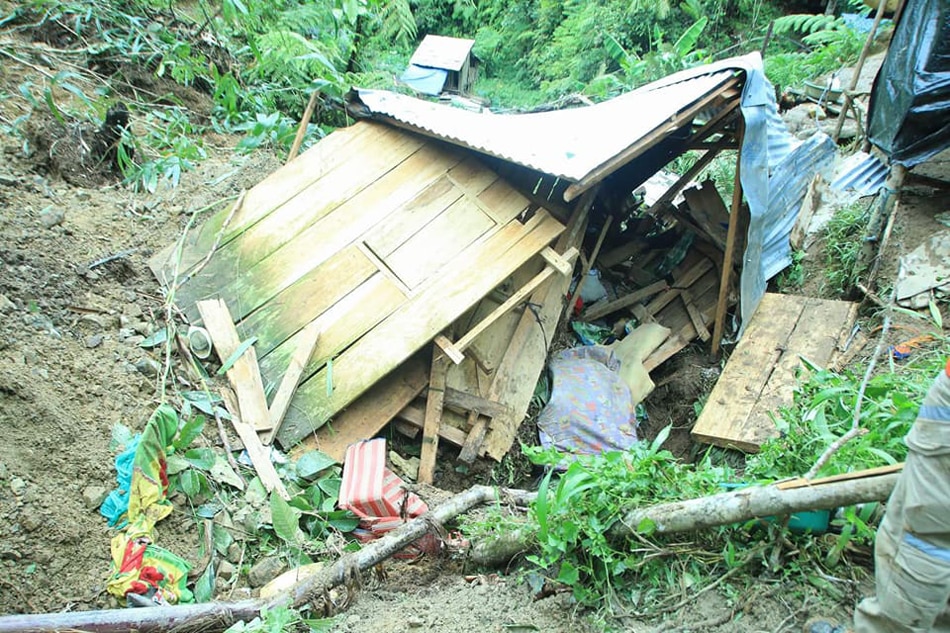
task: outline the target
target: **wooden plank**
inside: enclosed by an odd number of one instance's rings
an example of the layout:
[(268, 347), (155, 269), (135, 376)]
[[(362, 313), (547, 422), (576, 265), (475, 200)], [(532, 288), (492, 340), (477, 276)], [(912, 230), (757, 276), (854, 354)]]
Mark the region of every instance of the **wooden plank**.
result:
[(471, 393), (450, 387), (445, 387), (445, 407), (460, 409), (466, 412), (470, 412), (476, 410), (480, 413), (489, 417), (504, 417), (509, 416), (513, 413), (510, 407), (502, 403)]
[(710, 337), (708, 330), (708, 326), (699, 310), (694, 303), (691, 295), (687, 289), (681, 290), (681, 296), (687, 312), (692, 323), (700, 339), (705, 342), (709, 341)]
[(459, 461), (470, 464), (474, 462), (480, 451), (485, 438), (488, 426), (488, 418), (484, 416), (480, 416), (478, 410), (474, 410), (469, 413), (468, 420), (471, 424), (471, 429), (466, 437), (458, 457)]
[(364, 237), (364, 242), (379, 258), (385, 258), (398, 248), (451, 205), (463, 198), (463, 193), (453, 185), (446, 175), (434, 182), (417, 196), (403, 212), (394, 214), (384, 219), (370, 230)]
[(241, 440), (254, 468), (264, 487), (269, 492), (274, 491), (285, 500), (289, 500), (290, 496), (279, 476), (270, 458), (269, 451), (261, 442), (255, 429), (243, 420), (239, 402), (232, 391), (226, 388), (221, 388), (221, 394), (225, 404), (231, 416), (231, 423)]
[[(405, 422), (409, 424), (414, 428), (421, 431), (424, 425), (425, 413), (425, 409), (414, 404), (410, 403), (398, 413), (397, 419)], [(466, 433), (460, 429), (443, 423), (439, 429), (439, 435), (440, 439), (445, 440), (457, 446), (462, 446), (466, 439)]]
[(820, 365), (830, 359), (843, 324), (851, 310), (850, 303), (767, 293), (762, 300), (712, 392), (692, 432), (695, 440), (755, 452), (762, 443), (777, 432), (769, 414), (792, 402), (800, 354), (812, 358)]
[[(649, 372), (683, 349), (698, 336), (695, 326), (686, 312), (685, 308), (681, 309), (676, 304), (672, 304), (660, 312), (656, 321), (671, 329), (673, 333), (664, 343), (647, 357), (642, 363), (645, 369)], [(709, 271), (691, 287), (695, 304), (705, 322), (711, 322), (715, 311), (718, 286), (713, 271)], [(648, 314), (644, 307), (643, 312)]]
[(488, 293), (527, 260), (541, 250), (564, 229), (561, 224), (542, 211), (524, 225), (515, 221), (466, 250), (438, 276), (427, 281), (408, 302), (400, 306), (379, 325), (371, 330), (334, 360), (334, 386), (331, 395), (326, 394), (326, 368), (320, 370), (299, 388), (297, 397), (301, 405), (309, 413), (308, 417), (295, 416), (295, 409), (290, 412), (279, 437), (282, 445), (291, 445), (324, 423), (365, 391), (376, 381), (425, 344)]
[[(742, 153), (741, 149), (737, 152), (734, 182), (734, 193), (730, 212), (726, 243), (721, 274), (718, 303), (715, 316), (711, 354), (715, 355), (719, 353), (726, 313), (726, 305), (736, 246), (742, 198), (742, 185), (740, 175), (740, 169)], [(744, 136), (744, 120), (740, 118), (736, 137), (740, 144)]]
[[(472, 328), (454, 344), (455, 348), (465, 352), (476, 338), (486, 330), (502, 316), (524, 301), (536, 289), (548, 279), (554, 275), (556, 271), (552, 267), (547, 267), (526, 284)], [(578, 250), (570, 247), (559, 259), (572, 265), (578, 254)], [(542, 256), (545, 251), (550, 250), (547, 248), (542, 251)]]
[(433, 484), (439, 437), (439, 429), (441, 425), (443, 403), (444, 405), (446, 375), (448, 370), (448, 359), (439, 355), (435, 349), (433, 355), (425, 413), (419, 471), (417, 481), (424, 484)]
[[(233, 364), (227, 372), (227, 376), (237, 396), (243, 419), (258, 431), (266, 431), (273, 427), (267, 405), (265, 393), (255, 351), (252, 344)], [(197, 306), (222, 364), (240, 349), (241, 341), (227, 305), (221, 300), (200, 301)]]
[[(316, 318), (314, 322), (322, 332), (304, 375), (304, 381), (324, 366), (328, 360), (334, 358), (355, 341), (383, 321), (407, 300), (403, 290), (384, 275), (379, 272)], [(302, 334), (298, 331), (260, 361), (261, 370), (265, 383), (276, 382), (285, 370)]]
[(256, 346), (261, 358), (265, 357), (282, 343), (305, 326), (309, 322), (320, 316), (370, 279), (377, 272), (377, 268), (369, 258), (356, 247), (352, 246), (342, 250), (317, 267), (310, 273), (279, 294), (271, 301), (250, 315), (241, 322), (242, 329), (259, 337)]
[(663, 308), (670, 303), (680, 295), (682, 289), (690, 287), (709, 270), (714, 266), (708, 258), (704, 257), (679, 278), (674, 278), (674, 287), (657, 297), (646, 306), (646, 310), (650, 313), (655, 315)]
[[(219, 296), (235, 307), (236, 315), (242, 318), (258, 308), (345, 247), (358, 241), (362, 235), (386, 217), (403, 209), (435, 180), (458, 162), (459, 156), (425, 145), (373, 183), (345, 200), (325, 204), (321, 199), (317, 207), (312, 200), (294, 211), (302, 218), (272, 228), (271, 219), (283, 216), (275, 212), (248, 232), (217, 253), (201, 273), (179, 289), (178, 302), (187, 308), (188, 302), (213, 295)], [(330, 188), (328, 195), (341, 196), (336, 189)], [(301, 222), (307, 225), (305, 229), (293, 232)]]
[(496, 222), (468, 198), (463, 197), (447, 208), (425, 227), (407, 240), (389, 255), (382, 259), (393, 272), (411, 288), (419, 286), (422, 282), (436, 274), (458, 254), (495, 226)]
[(295, 460), (304, 453), (311, 450), (320, 450), (336, 460), (342, 462), (347, 448), (352, 443), (373, 437), (420, 394), (428, 382), (427, 364), (424, 355), (417, 354), (378, 382), (367, 392), (334, 418), (332, 422), (325, 425), (296, 445), (290, 453), (291, 459)]
[(649, 298), (658, 293), (670, 288), (665, 280), (660, 280), (646, 287), (637, 290), (613, 301), (602, 303), (593, 304), (581, 315), (583, 320), (588, 321), (593, 321), (613, 313)]
[[(229, 213), (229, 205), (213, 215), (196, 230), (185, 236), (181, 260), (178, 266), (181, 277), (187, 274), (191, 268), (204, 259), (212, 245), (218, 240), (222, 245), (262, 218), (276, 206), (292, 198), (316, 180), (347, 161), (361, 150), (362, 146), (358, 141), (364, 133), (389, 134), (384, 125), (358, 123), (352, 126), (338, 129), (305, 152), (297, 161), (270, 174), (253, 189), (246, 200), (247, 206), (240, 215), (236, 215), (223, 227)], [(178, 243), (173, 243), (149, 259), (149, 266), (158, 279), (166, 283), (170, 282)]]
[(905, 463), (901, 462), (899, 463), (866, 469), (819, 478), (813, 479), (797, 478), (790, 480), (778, 482), (774, 485), (777, 489), (784, 490), (821, 485), (831, 483), (861, 479), (889, 474), (903, 470)]
[[(541, 251), (540, 255), (551, 267), (561, 274), (566, 276), (573, 274), (573, 263), (567, 259), (566, 255), (563, 257), (551, 248), (547, 247)], [(574, 248), (575, 256), (576, 257), (577, 252)]]
[(441, 352), (456, 364), (464, 363), (465, 357), (461, 350), (454, 345), (445, 335), (440, 334), (434, 338), (434, 342), (439, 348)]
[[(507, 453), (526, 414), (539, 377), (543, 370), (551, 340), (557, 329), (564, 306), (564, 300), (570, 284), (570, 278), (553, 276), (547, 283), (539, 287), (531, 297), (531, 302), (539, 306), (538, 310), (523, 312), (506, 351), (496, 370), (488, 392), (488, 398), (505, 404), (513, 409), (511, 416), (494, 418), (494, 424), (483, 445), (486, 454), (498, 461)], [(567, 229), (558, 240), (555, 250), (564, 254), (568, 248), (579, 248), (585, 233), (590, 208), (596, 195), (596, 188), (583, 196), (577, 204)]]
[(315, 321), (304, 328), (296, 349), (290, 360), (287, 372), (285, 373), (269, 408), (270, 419), (272, 427), (263, 439), (265, 445), (271, 444), (283, 421), (304, 370), (310, 359), (318, 339), (320, 331)]
[(576, 298), (581, 295), (582, 290), (588, 277), (594, 262), (598, 257), (605, 238), (614, 219), (613, 215), (609, 215), (605, 220), (589, 259), (582, 258), (582, 266), (577, 284), (569, 297), (566, 310), (568, 315), (572, 314), (575, 308)]
[(720, 249), (724, 249), (727, 241), (727, 229), (730, 215), (714, 183), (710, 180), (706, 180), (698, 187), (691, 187), (684, 190), (683, 194), (687, 204), (688, 214), (710, 241)]
[(529, 200), (503, 180), (499, 180), (477, 195), (477, 201), (484, 212), (500, 225), (504, 225), (519, 217), (531, 204)]

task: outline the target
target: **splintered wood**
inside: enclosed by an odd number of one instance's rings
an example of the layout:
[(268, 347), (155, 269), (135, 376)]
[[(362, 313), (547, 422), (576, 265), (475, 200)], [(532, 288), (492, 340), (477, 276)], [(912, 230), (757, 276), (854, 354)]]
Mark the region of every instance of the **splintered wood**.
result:
[(767, 293), (763, 298), (710, 395), (692, 431), (692, 437), (698, 441), (753, 452), (758, 451), (762, 443), (778, 434), (773, 418), (783, 406), (791, 405), (798, 372), (804, 368), (802, 357), (820, 368), (828, 365), (843, 335), (849, 331), (856, 315), (857, 304), (789, 295)]

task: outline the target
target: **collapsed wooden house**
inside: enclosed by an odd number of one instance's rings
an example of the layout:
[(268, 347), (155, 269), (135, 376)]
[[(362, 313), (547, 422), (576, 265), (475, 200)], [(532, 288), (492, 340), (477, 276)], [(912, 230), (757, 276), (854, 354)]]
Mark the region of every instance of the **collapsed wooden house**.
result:
[[(430, 480), (439, 441), (456, 444), (464, 461), (483, 455), (500, 460), (509, 449), (525, 416), (560, 321), (575, 308), (572, 273), (579, 262), (582, 280), (594, 265), (622, 269), (621, 293), (586, 308), (581, 318), (592, 320), (621, 311), (640, 321), (656, 320), (672, 330), (670, 336), (643, 364), (651, 370), (699, 336), (716, 350), (729, 328), (727, 309), (739, 300), (738, 321), (747, 322), (764, 291), (765, 279), (782, 269), (789, 256), (787, 240), (810, 177), (834, 152), (826, 136), (799, 143), (776, 133), (774, 100), (756, 57), (752, 56), (682, 73), (602, 104), (570, 110), (520, 115), (476, 114), (378, 91), (353, 92), (348, 110), (362, 120), (331, 135), (247, 192), (234, 208), (220, 212), (187, 237), (181, 249), (170, 247), (151, 260), (154, 273), (175, 291), (175, 301), (189, 321), (200, 322), (199, 300), (220, 299), (228, 305), (242, 339), (253, 339), (263, 386), (277, 384), (306, 346), (299, 385), (284, 418), (255, 426), (286, 449), (317, 448), (339, 460), (351, 442), (372, 437), (394, 419), (409, 433), (422, 433), (422, 480)], [(735, 194), (728, 209), (710, 184), (678, 195), (724, 149), (737, 151)], [(673, 159), (693, 149), (703, 154), (660, 195), (643, 198), (640, 186)], [(653, 249), (649, 237), (659, 228), (676, 227), (677, 243)], [(648, 272), (650, 257), (665, 265)]]

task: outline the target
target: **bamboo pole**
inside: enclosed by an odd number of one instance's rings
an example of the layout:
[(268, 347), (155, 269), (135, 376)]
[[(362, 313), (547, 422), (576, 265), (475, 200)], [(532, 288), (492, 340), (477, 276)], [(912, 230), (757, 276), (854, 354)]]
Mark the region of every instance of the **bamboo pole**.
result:
[(853, 74), (849, 89), (845, 93), (842, 107), (837, 120), (835, 129), (832, 135), (832, 139), (837, 143), (848, 111), (852, 104), (853, 100), (853, 94), (856, 89), (862, 69), (883, 16), (887, 0), (880, 0), (871, 31), (868, 34), (856, 65), (853, 70)]
[(306, 133), (306, 131), (315, 109), (321, 92), (320, 90), (315, 90), (311, 95), (299, 125), (291, 148), (286, 162), (289, 163), (297, 156), (298, 152)]

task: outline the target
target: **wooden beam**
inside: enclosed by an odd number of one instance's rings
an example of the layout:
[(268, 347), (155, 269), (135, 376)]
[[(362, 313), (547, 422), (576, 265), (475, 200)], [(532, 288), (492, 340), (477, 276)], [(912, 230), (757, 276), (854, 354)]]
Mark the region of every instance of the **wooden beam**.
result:
[(567, 276), (573, 274), (573, 263), (567, 259), (567, 252), (563, 256), (559, 254), (550, 247), (547, 247), (540, 252), (540, 256), (553, 268), (563, 275)]
[[(717, 307), (715, 317), (711, 352), (714, 356), (719, 353), (726, 312), (730, 278), (732, 273), (733, 262), (741, 210), (742, 188), (740, 173), (742, 152), (741, 147), (737, 154), (734, 184), (734, 192), (727, 233), (726, 248), (724, 254)], [(740, 119), (739, 129), (736, 134), (741, 145), (745, 130), (744, 121)]]
[(729, 89), (739, 84), (739, 80), (736, 76), (726, 80), (721, 87), (713, 90), (656, 128), (639, 139), (625, 150), (619, 153), (607, 162), (592, 171), (581, 180), (569, 186), (564, 193), (564, 199), (569, 202), (602, 180), (608, 175), (637, 157), (661, 139), (689, 122), (700, 112)]
[(269, 409), (270, 420), (272, 427), (263, 438), (264, 444), (268, 445), (272, 443), (288, 410), (300, 379), (308, 363), (316, 345), (320, 332), (318, 324), (314, 321), (304, 328), (302, 337), (298, 340), (298, 345), (292, 356), (288, 367), (283, 377)]
[(708, 327), (701, 313), (694, 303), (691, 295), (688, 290), (683, 289), (680, 294), (690, 319), (697, 332), (698, 335), (703, 342), (707, 342), (711, 339), (708, 331)]
[(573, 293), (571, 293), (567, 303), (567, 314), (570, 315), (573, 311), (576, 299), (580, 295), (593, 264), (597, 258), (607, 233), (614, 219), (611, 214), (606, 219), (591, 254), (590, 258), (583, 261), (583, 265), (579, 279)]
[(488, 420), (485, 416), (480, 416), (478, 410), (474, 410), (469, 413), (468, 421), (472, 427), (466, 438), (459, 455), (459, 461), (470, 464), (476, 459), (480, 450), (486, 434), (488, 426)]
[(712, 261), (704, 257), (679, 277), (674, 279), (674, 286), (664, 293), (657, 297), (646, 306), (646, 310), (651, 314), (655, 315), (664, 307), (680, 296), (681, 292), (691, 286), (713, 267)]
[[(550, 261), (545, 258), (549, 265), (477, 324), (462, 337), (453, 344), (454, 348), (461, 351), (467, 350), (476, 338), (480, 335), (502, 316), (522, 303), (542, 284), (557, 272), (563, 272), (562, 270), (553, 268)], [(565, 262), (570, 266), (568, 276), (572, 270), (573, 264), (578, 255), (578, 249), (570, 248), (563, 255), (557, 256), (561, 261)], [(461, 361), (449, 356), (458, 365)]]
[(290, 496), (283, 484), (270, 458), (269, 451), (261, 442), (254, 428), (242, 420), (240, 406), (233, 392), (226, 388), (221, 388), (221, 394), (225, 404), (231, 415), (231, 424), (242, 441), (253, 466), (265, 489), (269, 492), (274, 491), (285, 500), (289, 500)]
[[(397, 416), (397, 421), (401, 421), (406, 423), (417, 430), (422, 430), (424, 426), (425, 414), (425, 408), (416, 404), (410, 403), (399, 412)], [(461, 429), (455, 427), (447, 424), (442, 424), (439, 429), (439, 437), (457, 446), (461, 447), (464, 443), (466, 439), (466, 432)]]
[(491, 417), (511, 416), (512, 411), (510, 407), (497, 401), (460, 390), (449, 387), (445, 388), (444, 403), (445, 407), (463, 409), (466, 413), (477, 409), (481, 414)]
[(343, 461), (347, 447), (354, 442), (371, 438), (402, 411), (425, 389), (428, 379), (427, 365), (423, 355), (416, 354), (378, 382), (368, 391), (333, 418), (332, 422), (325, 425), (296, 445), (291, 452), (291, 458), (295, 459), (309, 450), (320, 450), (339, 462)]
[(465, 359), (462, 349), (443, 334), (439, 334), (434, 338), (434, 342), (445, 356), (446, 356), (457, 365), (462, 363)]
[(421, 450), (419, 472), (417, 480), (420, 483), (429, 484), (433, 483), (439, 436), (439, 429), (441, 424), (445, 393), (445, 388), (448, 366), (447, 359), (439, 355), (437, 351), (433, 349), (433, 359), (431, 367)]
[[(236, 394), (243, 419), (258, 431), (267, 431), (273, 427), (255, 351), (252, 344), (233, 364), (227, 372), (227, 376)], [(240, 349), (241, 341), (230, 312), (223, 300), (222, 299), (199, 301), (197, 305), (205, 328), (208, 332), (223, 364)]]
[(637, 290), (613, 301), (600, 304), (594, 304), (582, 313), (582, 318), (586, 321), (593, 321), (646, 299), (659, 292), (669, 289), (668, 283), (664, 280), (660, 280), (646, 287)]

